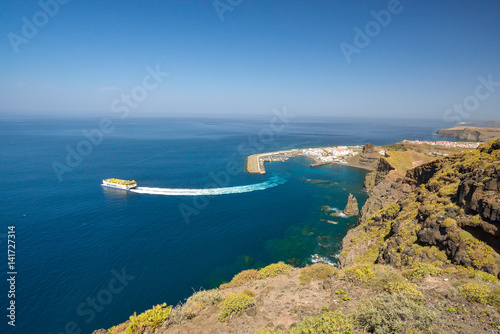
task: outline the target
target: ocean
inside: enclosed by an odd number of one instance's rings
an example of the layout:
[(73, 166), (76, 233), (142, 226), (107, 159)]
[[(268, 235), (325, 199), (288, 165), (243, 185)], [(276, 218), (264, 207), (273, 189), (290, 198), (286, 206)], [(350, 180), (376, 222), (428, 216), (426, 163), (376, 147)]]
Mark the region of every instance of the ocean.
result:
[[(318, 260), (336, 264), (341, 242), (348, 229), (356, 225), (356, 217), (340, 218), (325, 216), (325, 207), (344, 209), (349, 192), (356, 196), (361, 206), (367, 198), (362, 186), (367, 171), (340, 165), (327, 165), (311, 168), (308, 158), (301, 157), (282, 162), (266, 163), (267, 175), (250, 175), (244, 171), (246, 154), (284, 149), (339, 145), (388, 144), (406, 139), (438, 140), (433, 134), (440, 127), (450, 126), (435, 121), (328, 119), (295, 118), (283, 120), (272, 114), (258, 118), (148, 118), (104, 121), (99, 119), (0, 117), (1, 177), (2, 181), (0, 242), (6, 256), (8, 226), (15, 226), (15, 333), (91, 333), (94, 329), (107, 328), (125, 321), (135, 312), (139, 313), (159, 303), (177, 304), (201, 288), (209, 289), (229, 280), (241, 270), (260, 267), (279, 261), (286, 261), (300, 267)], [(157, 189), (154, 191), (128, 192), (100, 187), (101, 180), (110, 177), (136, 180), (140, 187)], [(0, 286), (3, 314), (2, 333), (8, 328), (8, 281), (7, 256), (3, 257), (4, 278)], [(188, 189), (179, 194), (171, 189)]]

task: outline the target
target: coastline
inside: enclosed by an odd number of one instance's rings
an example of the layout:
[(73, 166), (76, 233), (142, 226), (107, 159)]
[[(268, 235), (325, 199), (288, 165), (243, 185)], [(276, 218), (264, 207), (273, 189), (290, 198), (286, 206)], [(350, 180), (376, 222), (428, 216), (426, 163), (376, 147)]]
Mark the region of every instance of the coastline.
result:
[[(403, 148), (405, 150), (415, 150), (423, 153), (428, 156), (438, 157), (464, 150), (475, 149), (479, 146), (479, 142), (422, 141), (421, 140), (405, 140), (390, 145), (378, 146), (374, 146), (368, 143), (368, 150), (363, 146), (341, 146), (321, 147), (301, 149), (295, 149), (260, 153), (247, 156), (245, 165), (247, 173), (254, 174), (266, 174), (265, 166), (265, 162), (277, 161), (283, 162), (291, 158), (301, 156), (306, 157), (312, 160), (310, 167), (315, 167), (330, 164), (337, 164), (371, 171), (375, 169), (381, 157), (389, 157), (387, 153), (396, 150)], [(394, 147), (399, 145), (399, 149)]]
[[(346, 159), (361, 153), (362, 146), (333, 146), (331, 147), (324, 147), (301, 149), (295, 149), (280, 151), (261, 153), (247, 156), (246, 163), (246, 171), (251, 174), (266, 174), (264, 163), (266, 162), (275, 161), (283, 162), (291, 158), (302, 156), (314, 160), (309, 166), (314, 167), (333, 163), (343, 165), (349, 165), (349, 163)], [(355, 167), (364, 168), (359, 166), (351, 166)]]
[[(480, 160), (473, 151), (463, 150), (464, 154), (441, 158), (434, 155), (433, 160), (410, 169), (404, 178), (392, 179), (389, 173), (403, 164), (389, 166), (383, 157), (374, 172), (379, 180), (369, 189), (369, 200), (363, 206), (358, 226), (351, 229), (344, 238), (337, 268), (328, 263), (315, 263), (304, 268), (295, 268), (281, 261), (258, 270), (245, 270), (234, 276), (232, 280), (212, 290), (196, 292), (183, 303), (176, 306), (156, 305), (165, 309), (165, 316), (157, 322), (161, 325), (157, 333), (176, 334), (183, 332), (195, 333), (214, 332), (228, 329), (232, 332), (253, 334), (273, 331), (284, 328), (292, 328), (308, 317), (317, 316), (316, 321), (326, 321), (318, 311), (332, 310), (355, 318), (367, 300), (378, 302), (397, 296), (410, 297), (408, 303), (440, 317), (435, 322), (435, 328), (445, 329), (449, 332), (467, 332), (472, 327), (482, 328), (481, 333), (489, 333), (500, 328), (499, 298), (496, 291), (499, 287), (499, 267), (495, 265), (500, 259), (489, 245), (487, 239), (474, 237), (464, 229), (471, 223), (487, 232), (491, 230), (491, 224), (484, 222), (483, 217), (491, 222), (499, 221), (495, 217), (497, 204), (486, 200), (492, 191), (497, 191), (498, 159), (500, 140), (478, 149), (482, 152)], [(490, 208), (477, 214), (479, 206), (471, 207), (473, 214), (466, 214), (464, 210), (448, 210), (446, 219), (435, 219), (456, 195), (461, 198), (471, 187), (458, 187), (457, 180), (470, 186), (476, 185), (477, 176), (490, 182), (473, 189)], [(221, 316), (226, 301), (233, 301), (234, 296), (250, 301), (241, 311), (235, 310), (227, 323)], [(97, 330), (93, 334), (125, 333), (137, 317), (135, 313), (131, 320), (107, 330)], [(465, 248), (465, 251), (453, 253), (437, 249), (435, 244), (442, 239), (443, 229), (449, 239), (447, 247)], [(470, 286), (484, 290), (484, 302), (469, 298), (463, 291)], [(389, 150), (386, 159), (396, 159), (396, 152), (402, 152), (410, 158), (416, 156), (404, 150), (394, 151)], [(429, 209), (428, 202), (438, 196), (437, 207)], [(367, 144), (362, 154), (367, 155), (376, 153)], [(193, 311), (192, 303), (204, 303)], [(441, 191), (452, 186), (458, 191)], [(301, 313), (290, 312), (291, 305)], [(153, 314), (154, 309), (145, 311), (145, 315)], [(464, 179), (453, 173), (459, 170)], [(421, 216), (424, 209), (430, 214)], [(430, 230), (436, 233), (417, 233)], [(391, 290), (393, 286), (401, 287), (395, 291)], [(463, 240), (476, 240), (470, 244)], [(269, 317), (280, 320), (270, 322)], [(325, 300), (330, 300), (326, 307)], [(457, 311), (460, 316), (457, 322)]]

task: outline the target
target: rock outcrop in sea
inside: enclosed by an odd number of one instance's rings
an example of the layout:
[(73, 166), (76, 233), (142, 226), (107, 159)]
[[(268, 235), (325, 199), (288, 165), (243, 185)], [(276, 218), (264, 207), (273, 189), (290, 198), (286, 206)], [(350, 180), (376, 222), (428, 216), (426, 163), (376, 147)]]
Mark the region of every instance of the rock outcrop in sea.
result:
[(350, 193), (348, 197), (348, 201), (346, 206), (343, 212), (346, 216), (357, 216), (359, 213), (359, 209), (357, 199)]

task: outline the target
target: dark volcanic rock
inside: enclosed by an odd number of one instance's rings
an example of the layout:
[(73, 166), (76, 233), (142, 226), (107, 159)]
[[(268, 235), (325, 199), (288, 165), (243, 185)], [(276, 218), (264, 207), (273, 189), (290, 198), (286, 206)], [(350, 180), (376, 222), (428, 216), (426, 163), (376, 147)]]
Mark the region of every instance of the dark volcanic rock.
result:
[(476, 171), (467, 175), (461, 182), (459, 186), (457, 195), (459, 204), (463, 207), (466, 213), (473, 214), (479, 214), (483, 220), (493, 223), (500, 223), (500, 204), (498, 201), (498, 195), (500, 191), (500, 175), (498, 171)]

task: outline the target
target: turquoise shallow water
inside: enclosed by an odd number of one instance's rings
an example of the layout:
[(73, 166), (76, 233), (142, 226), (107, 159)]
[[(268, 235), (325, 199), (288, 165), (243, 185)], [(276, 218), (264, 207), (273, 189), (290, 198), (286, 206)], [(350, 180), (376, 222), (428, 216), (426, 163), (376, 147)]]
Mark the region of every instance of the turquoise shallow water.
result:
[[(69, 148), (76, 150), (79, 143), (86, 139), (81, 130), (98, 127), (99, 119), (0, 119), (2, 196), (0, 200), (2, 228), (0, 242), (6, 246), (7, 225), (16, 225), (16, 264), (18, 272), (16, 280), (17, 333), (61, 333), (68, 326), (87, 333), (125, 321), (134, 311), (140, 312), (160, 302), (175, 304), (190, 295), (194, 289), (215, 287), (243, 269), (256, 268), (281, 260), (300, 265), (312, 262), (313, 255), (335, 264), (343, 236), (356, 222), (356, 218), (327, 218), (322, 206), (343, 208), (351, 191), (362, 205), (366, 199), (362, 186), (366, 171), (337, 165), (310, 168), (308, 158), (294, 158), (284, 163), (274, 162), (266, 165), (267, 175), (250, 175), (242, 171), (246, 154), (292, 148), (335, 145), (386, 144), (405, 139), (433, 140), (437, 122), (414, 122), (335, 120), (307, 120), (295, 119), (271, 139), (258, 136), (269, 126), (269, 119), (137, 119), (115, 122), (115, 128), (76, 166), (64, 173), (60, 182), (52, 166), (55, 161), (63, 163)], [(205, 196), (167, 196), (119, 191), (100, 187), (101, 179), (109, 177), (136, 179), (140, 187), (197, 189), (208, 187), (238, 187), (247, 191)], [(6, 281), (2, 280), (0, 290), (7, 291)], [(2, 293), (2, 304), (8, 302)], [(338, 224), (326, 223), (326, 218)]]

